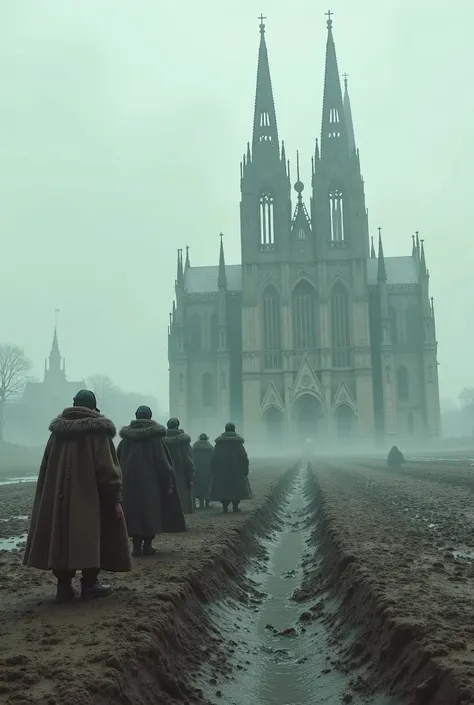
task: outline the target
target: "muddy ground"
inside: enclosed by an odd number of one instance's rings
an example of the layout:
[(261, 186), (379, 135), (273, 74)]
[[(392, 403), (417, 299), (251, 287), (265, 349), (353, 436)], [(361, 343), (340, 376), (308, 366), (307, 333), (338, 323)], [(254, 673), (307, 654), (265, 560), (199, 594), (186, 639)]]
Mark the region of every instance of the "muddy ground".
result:
[(315, 475), (319, 521), (313, 532), (314, 543), (320, 542), (322, 549), (316, 562), (308, 563), (300, 599), (319, 598), (315, 608), (333, 631), (334, 641), (340, 645), (341, 667), (354, 672), (363, 667), (365, 683), (400, 696), (404, 702), (435, 705), (456, 705), (474, 703), (474, 469), (470, 467), (471, 461), (415, 461), (400, 470), (392, 470), (380, 461), (316, 461), (312, 462)]
[[(403, 470), (389, 470), (382, 460), (312, 459), (306, 490), (309, 501), (303, 514), (291, 518), (287, 507), (279, 518), (276, 511), (290, 483), (290, 475), (280, 482), (291, 462), (260, 464), (253, 477), (254, 500), (245, 504), (244, 514), (223, 516), (215, 510), (191, 517), (189, 534), (160, 538), (161, 553), (150, 559), (140, 559), (131, 575), (111, 577), (117, 592), (106, 600), (58, 607), (51, 601), (54, 585), (50, 577), (21, 567), (21, 553), (0, 552), (0, 703), (110, 704), (235, 702), (224, 698), (232, 680), (239, 705), (239, 683), (253, 660), (242, 634), (271, 607), (272, 595), (260, 593), (260, 583), (242, 579), (250, 554), (263, 566), (266, 560), (262, 540), (274, 534), (283, 519), (304, 535), (305, 546), (297, 569), (279, 577), (295, 587), (296, 608), (289, 608), (284, 593), (278, 597), (294, 624), (275, 612), (272, 626), (288, 626), (288, 642), (273, 650), (300, 654), (294, 669), (288, 659), (271, 667), (281, 682), (298, 672), (313, 688), (307, 699), (281, 700), (278, 683), (259, 699), (246, 696), (242, 702), (260, 705), (366, 703), (394, 705), (472, 705), (474, 701), (474, 470), (471, 459), (454, 458), (413, 460)], [(0, 487), (0, 518), (25, 516), (31, 508), (33, 485)], [(237, 604), (238, 620), (224, 628), (215, 615), (230, 616), (223, 595)], [(24, 532), (28, 519), (16, 518), (3, 534)], [(307, 673), (301, 655), (305, 642), (320, 655), (309, 654)], [(331, 683), (339, 684), (335, 671), (347, 677), (343, 688), (332, 696)], [(210, 693), (198, 674), (210, 673)], [(278, 591), (274, 577), (266, 581)], [(266, 661), (262, 673), (271, 672)]]
[[(54, 582), (48, 574), (23, 568), (21, 551), (0, 551), (0, 702), (21, 704), (36, 702), (73, 705), (96, 703), (202, 702), (199, 689), (194, 688), (187, 676), (188, 670), (208, 656), (212, 647), (212, 635), (206, 634), (205, 603), (219, 594), (223, 584), (239, 574), (246, 557), (260, 531), (265, 532), (278, 496), (282, 475), (292, 464), (290, 460), (255, 465), (252, 480), (254, 499), (243, 504), (243, 513), (222, 515), (217, 508), (197, 514), (189, 519), (189, 530), (186, 534), (162, 536), (156, 543), (160, 553), (150, 558), (137, 560), (132, 574), (110, 576), (116, 591), (110, 598), (85, 604), (79, 600), (64, 606), (58, 606), (52, 601)], [(0, 517), (30, 510), (35, 487), (26, 485), (21, 487), (0, 487)]]

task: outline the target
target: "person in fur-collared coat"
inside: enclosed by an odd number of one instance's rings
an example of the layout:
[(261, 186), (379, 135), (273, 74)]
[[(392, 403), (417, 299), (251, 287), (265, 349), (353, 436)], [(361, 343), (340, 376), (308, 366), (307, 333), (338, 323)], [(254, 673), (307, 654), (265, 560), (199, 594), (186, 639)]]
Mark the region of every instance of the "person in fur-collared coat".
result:
[(77, 569), (82, 571), (82, 598), (105, 597), (111, 592), (110, 586), (102, 584), (98, 577), (100, 571), (125, 572), (133, 569), (125, 520), (122, 508), (122, 475), (112, 440), (116, 433), (114, 424), (102, 415), (96, 407), (95, 395), (88, 390), (81, 390), (74, 399), (74, 406), (66, 409), (50, 425), (51, 436), (48, 441), (40, 468), (31, 520), (23, 562), (27, 566), (53, 572), (58, 581), (56, 598), (57, 602), (65, 602), (76, 596), (71, 583)]
[(198, 500), (200, 509), (209, 508), (209, 488), (211, 476), (211, 458), (213, 447), (209, 441), (209, 437), (204, 433), (199, 436), (199, 440), (194, 443), (192, 448), (195, 465), (195, 485), (194, 487), (196, 499)]
[(191, 438), (183, 430), (179, 428), (179, 420), (176, 418), (171, 418), (167, 423), (167, 432), (165, 441), (168, 447), (173, 463), (176, 479), (177, 487), (184, 514), (193, 514), (195, 510), (194, 481), (195, 477), (195, 469), (193, 456), (191, 448)]
[(221, 501), (224, 513), (228, 512), (229, 503), (232, 503), (234, 513), (240, 511), (240, 500), (251, 499), (251, 490), (248, 478), (249, 472), (249, 460), (244, 445), (244, 440), (235, 430), (235, 425), (230, 422), (225, 425), (225, 432), (215, 439), (215, 444), (211, 459), (211, 479), (209, 500), (214, 501)]
[[(133, 556), (148, 556), (157, 552), (152, 543), (155, 535), (164, 532), (176, 532), (185, 530), (185, 522), (179, 496), (173, 497), (173, 476), (172, 461), (168, 450), (164, 442), (166, 431), (164, 427), (152, 420), (152, 410), (147, 406), (140, 406), (135, 413), (136, 419), (120, 431), (121, 440), (117, 449), (117, 454), (123, 473), (123, 503), (128, 532), (133, 541)], [(173, 502), (174, 517), (166, 506)]]

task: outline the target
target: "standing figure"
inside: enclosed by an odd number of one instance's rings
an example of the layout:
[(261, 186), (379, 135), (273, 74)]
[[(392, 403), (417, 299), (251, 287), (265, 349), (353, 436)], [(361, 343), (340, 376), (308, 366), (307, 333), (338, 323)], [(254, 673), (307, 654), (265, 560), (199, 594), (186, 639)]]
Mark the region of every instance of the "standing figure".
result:
[(172, 459), (176, 480), (177, 488), (183, 509), (184, 514), (193, 514), (195, 510), (194, 485), (195, 471), (194, 461), (191, 448), (191, 438), (183, 430), (179, 428), (179, 420), (176, 418), (171, 418), (167, 423), (166, 443)]
[(117, 454), (123, 473), (123, 505), (128, 531), (133, 541), (133, 556), (149, 556), (157, 552), (152, 543), (157, 533), (183, 531), (184, 518), (179, 500), (176, 507), (181, 515), (170, 524), (170, 513), (166, 507), (173, 495), (173, 474), (171, 458), (164, 442), (167, 429), (152, 420), (152, 410), (147, 406), (140, 406), (135, 413), (136, 420), (132, 420), (129, 426), (123, 427), (120, 432), (121, 440), (117, 449)]
[(389, 452), (387, 460), (387, 464), (389, 467), (400, 468), (405, 461), (404, 457), (402, 453), (397, 446), (393, 446)]
[(251, 488), (248, 480), (249, 470), (249, 461), (244, 445), (244, 440), (235, 430), (235, 425), (230, 422), (225, 425), (225, 432), (216, 438), (211, 460), (211, 479), (209, 500), (222, 502), (224, 514), (228, 512), (229, 503), (232, 503), (234, 513), (240, 511), (239, 505), (240, 501), (251, 498)]
[(209, 441), (209, 437), (203, 432), (197, 441), (193, 444), (193, 453), (196, 471), (195, 480), (195, 495), (199, 503), (199, 509), (209, 508), (209, 493), (211, 474), (211, 458), (213, 447)]
[(125, 520), (122, 508), (122, 476), (113, 441), (116, 431), (113, 423), (99, 413), (94, 393), (81, 389), (75, 397), (71, 408), (67, 408), (49, 425), (51, 435), (47, 443), (39, 473), (31, 520), (23, 562), (25, 566), (52, 571), (57, 579), (56, 602), (67, 602), (76, 596), (71, 583), (77, 570), (82, 570), (82, 598), (106, 597), (112, 590), (110, 586), (103, 584), (98, 578), (100, 570), (119, 572), (131, 571), (132, 566)]

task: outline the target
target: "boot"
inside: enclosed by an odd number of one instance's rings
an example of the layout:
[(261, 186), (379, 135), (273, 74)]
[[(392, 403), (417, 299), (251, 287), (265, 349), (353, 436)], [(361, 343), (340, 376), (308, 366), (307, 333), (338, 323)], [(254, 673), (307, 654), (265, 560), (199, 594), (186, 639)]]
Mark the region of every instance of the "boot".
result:
[(82, 599), (91, 599), (103, 597), (110, 595), (112, 593), (112, 589), (110, 585), (103, 584), (97, 576), (94, 582), (88, 580), (83, 577), (81, 580), (82, 587), (81, 591), (81, 595)]
[(225, 501), (227, 502), (222, 502), (223, 509), (223, 513), (228, 513), (228, 508), (229, 502)]
[(151, 538), (149, 539), (145, 539), (144, 541), (142, 554), (144, 555), (142, 556), (150, 556), (156, 553), (156, 549), (153, 547), (152, 543), (153, 539)]
[(61, 604), (66, 603), (70, 601), (75, 598), (76, 594), (73, 587), (70, 579), (63, 580), (58, 578), (57, 584), (57, 588), (56, 595), (55, 599), (56, 603)]
[(141, 557), (142, 555), (142, 539), (140, 538), (133, 538), (133, 547), (132, 556), (135, 557)]
[(233, 511), (233, 512), (238, 513), (236, 512), (241, 512), (241, 510), (239, 506), (239, 501), (234, 501), (233, 503), (232, 501)]

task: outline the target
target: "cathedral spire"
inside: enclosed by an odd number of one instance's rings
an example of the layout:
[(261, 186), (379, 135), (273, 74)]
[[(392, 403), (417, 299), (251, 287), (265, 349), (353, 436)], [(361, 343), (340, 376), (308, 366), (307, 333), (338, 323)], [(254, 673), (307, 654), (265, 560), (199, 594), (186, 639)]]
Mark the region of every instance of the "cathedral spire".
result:
[(348, 89), (348, 74), (346, 73), (343, 75), (344, 79), (344, 98), (343, 100), (344, 114), (346, 125), (347, 130), (348, 142), (350, 153), (354, 152), (356, 148), (355, 137), (352, 114), (350, 99)]
[(387, 282), (387, 276), (384, 256), (382, 238), (381, 232), (382, 230), (380, 226), (378, 229), (379, 236), (378, 243), (378, 263), (377, 282)]
[(275, 108), (270, 73), (267, 48), (265, 37), (265, 18), (262, 14), (260, 17), (260, 42), (258, 59), (253, 134), (253, 157), (255, 157), (256, 150), (263, 147), (279, 156), (278, 135)]
[(182, 249), (178, 249), (177, 254), (178, 255), (177, 260), (177, 268), (176, 287), (180, 287), (184, 286), (184, 277), (183, 266)]
[(331, 145), (337, 145), (342, 147), (349, 151), (348, 144), (347, 130), (336, 53), (332, 29), (332, 12), (328, 11), (327, 15), (328, 17), (327, 26), (328, 30), (326, 54), (322, 123), (321, 142), (321, 151), (323, 159), (328, 149)]
[(421, 245), (420, 260), (421, 264), (422, 272), (425, 276), (427, 273), (427, 269), (425, 253), (424, 246), (424, 241), (422, 238), (420, 241)]
[(188, 245), (186, 245), (186, 253), (185, 268), (185, 272), (191, 266), (190, 263), (189, 251), (190, 249)]
[(218, 289), (226, 289), (227, 287), (226, 273), (225, 264), (224, 250), (223, 245), (223, 233), (220, 233), (220, 246), (219, 261), (218, 284)]

